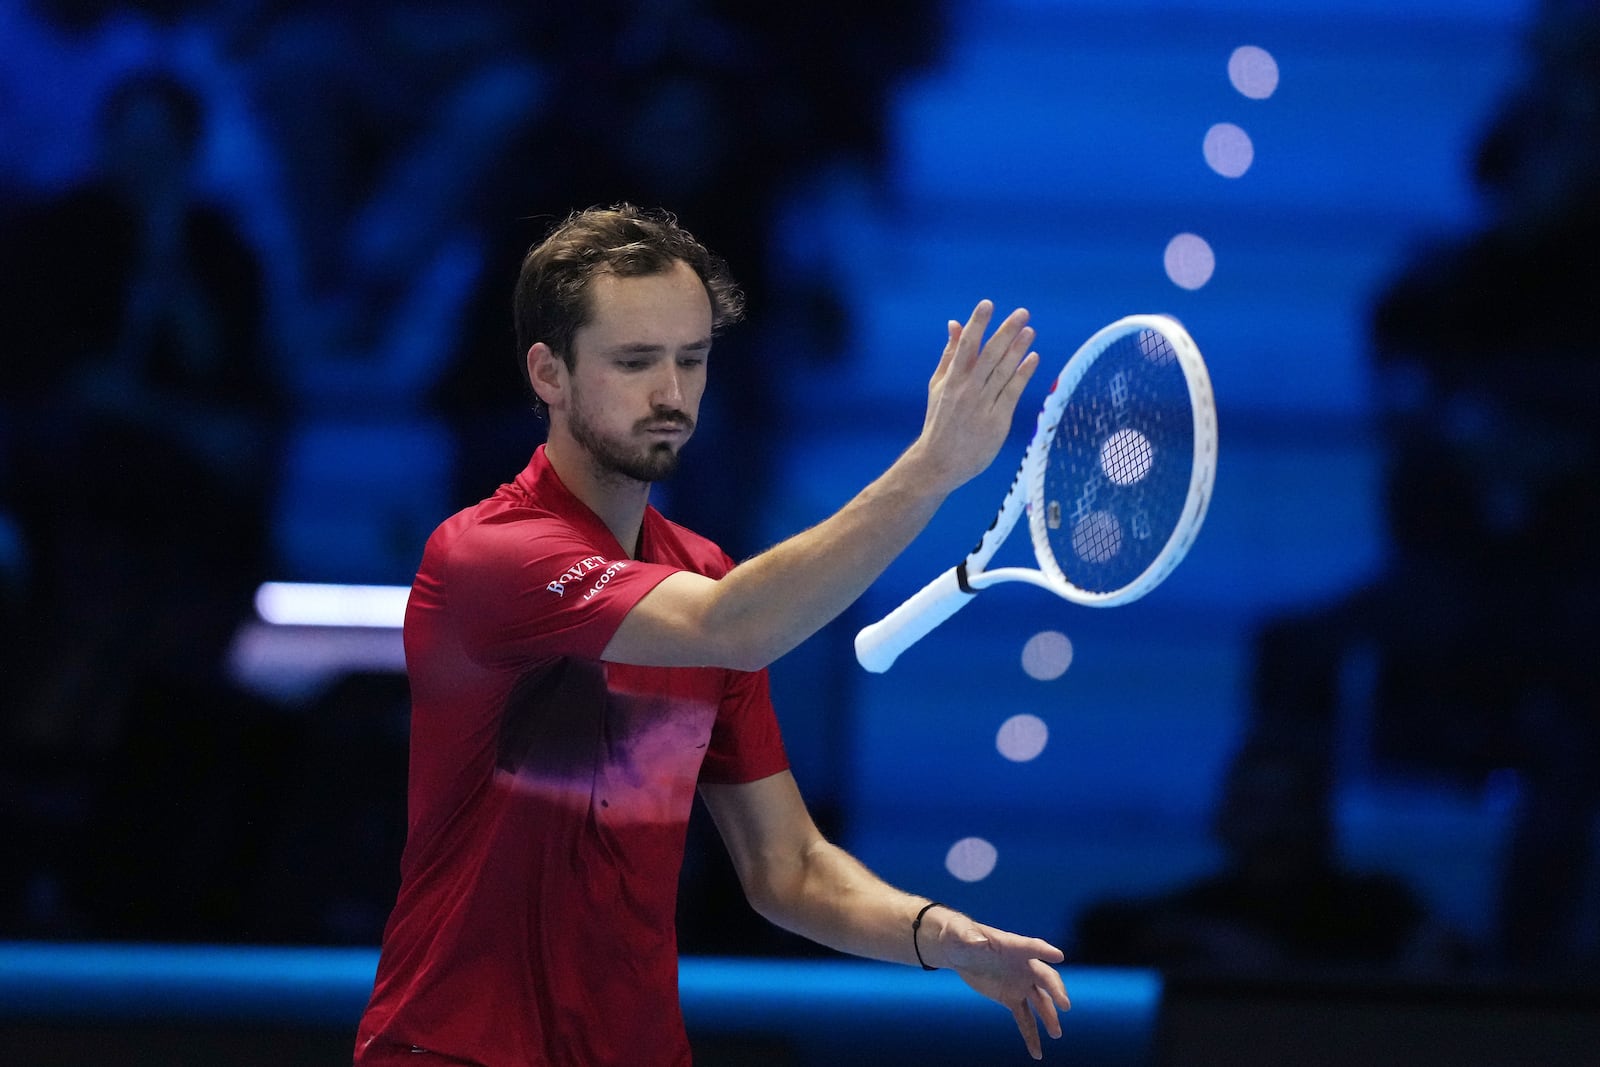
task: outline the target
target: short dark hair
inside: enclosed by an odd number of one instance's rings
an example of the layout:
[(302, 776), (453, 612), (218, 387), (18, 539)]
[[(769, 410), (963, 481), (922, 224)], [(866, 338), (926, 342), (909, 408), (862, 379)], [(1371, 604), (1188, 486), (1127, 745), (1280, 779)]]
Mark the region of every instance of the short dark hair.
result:
[[(744, 296), (722, 259), (699, 242), (670, 212), (623, 203), (608, 207), (594, 207), (572, 213), (525, 255), (515, 290), (513, 310), (521, 374), (532, 392), (525, 355), (534, 343), (543, 342), (571, 368), (573, 364), (573, 336), (593, 315), (588, 295), (591, 280), (602, 274), (633, 277), (665, 273), (679, 260), (694, 270), (704, 285), (711, 305), (714, 333), (743, 317)], [(534, 394), (534, 408), (542, 413), (545, 404)]]

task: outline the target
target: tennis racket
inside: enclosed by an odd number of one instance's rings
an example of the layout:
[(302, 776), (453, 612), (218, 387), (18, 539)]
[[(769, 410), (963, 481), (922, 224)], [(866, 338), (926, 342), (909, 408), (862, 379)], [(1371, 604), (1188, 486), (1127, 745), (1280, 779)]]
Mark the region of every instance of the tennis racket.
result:
[[(1160, 584), (1184, 557), (1200, 529), (1210, 498), (1216, 466), (1217, 428), (1210, 378), (1197, 346), (1177, 320), (1162, 315), (1134, 315), (1108, 325), (1089, 338), (1064, 366), (1041, 410), (1033, 438), (995, 519), (967, 557), (856, 637), (857, 660), (869, 671), (885, 672), (900, 654), (968, 603), (978, 591), (1000, 582), (1019, 581), (1042, 587), (1073, 603), (1106, 608), (1135, 601)], [(984, 570), (1026, 509), (1038, 569), (1011, 567)]]

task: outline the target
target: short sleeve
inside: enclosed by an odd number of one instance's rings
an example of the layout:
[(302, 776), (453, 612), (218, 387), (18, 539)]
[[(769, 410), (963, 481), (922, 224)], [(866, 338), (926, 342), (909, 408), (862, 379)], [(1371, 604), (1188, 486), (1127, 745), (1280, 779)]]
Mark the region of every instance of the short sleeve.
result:
[(787, 769), (789, 765), (771, 698), (768, 672), (764, 669), (756, 672), (727, 671), (728, 680), (700, 774), (700, 782), (714, 784), (740, 784), (755, 781)]
[(453, 546), (448, 562), (448, 610), (458, 621), (469, 656), (486, 667), (514, 669), (553, 658), (568, 657), (598, 660), (624, 618), (639, 600), (679, 567), (599, 554), (592, 542), (562, 520), (551, 519), (477, 525)]

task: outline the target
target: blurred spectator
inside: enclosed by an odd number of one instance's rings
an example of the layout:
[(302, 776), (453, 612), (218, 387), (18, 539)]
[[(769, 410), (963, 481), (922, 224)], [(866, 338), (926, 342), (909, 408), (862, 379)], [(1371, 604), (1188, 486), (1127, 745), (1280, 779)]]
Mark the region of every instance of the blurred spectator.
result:
[(1516, 784), (1517, 802), (1489, 959), (1505, 968), (1567, 971), (1600, 963), (1580, 939), (1579, 922), (1598, 888), (1590, 881), (1600, 803), (1600, 695), (1589, 646), (1600, 629), (1600, 565), (1592, 548), (1600, 534), (1600, 429), (1600, 344), (1579, 311), (1600, 291), (1600, 9), (1592, 3), (1548, 3), (1535, 27), (1529, 80), (1508, 102), (1486, 136), (1476, 159), (1477, 175), (1492, 198), (1492, 221), (1481, 231), (1427, 250), (1386, 290), (1375, 311), (1374, 337), (1389, 465), (1385, 501), (1393, 553), (1387, 568), (1367, 589), (1297, 620), (1277, 620), (1262, 634), (1255, 730), (1297, 729), (1317, 737), (1325, 764), (1353, 725), (1345, 669), (1360, 657), (1371, 660), (1370, 722), (1357, 760), (1386, 773), (1449, 783), (1469, 796), (1493, 776)]
[[(10, 239), (0, 253), (0, 332), (13, 347), (4, 382), (15, 512), (29, 561), (24, 608), (6, 643), (9, 701), (4, 769), (41, 817), (81, 824), (25, 828), (43, 838), (32, 903), (77, 914), (85, 932), (169, 934), (191, 927), (237, 837), (228, 832), (249, 703), (225, 678), (224, 649), (264, 570), (265, 503), (273, 470), (272, 435), (278, 412), (272, 368), (261, 350), (255, 258), (227, 215), (195, 199), (190, 180), (206, 124), (202, 101), (170, 75), (151, 71), (130, 77), (108, 95), (99, 118), (100, 167), (91, 182), (51, 202), (28, 206), (6, 224)], [(166, 885), (172, 869), (186, 870), (188, 897)], [(28, 914), (21, 923), (51, 925), (49, 914)]]
[[(275, 546), (285, 577), (406, 582), (437, 517), (468, 501), (450, 485), (461, 443), (495, 445), (506, 437), (504, 410), (519, 415), (514, 459), (500, 452), (495, 471), (525, 460), (536, 425), (517, 404), (519, 383), (509, 357), (509, 294), (520, 254), (532, 239), (519, 225), (549, 168), (530, 153), (528, 134), (547, 107), (547, 74), (529, 39), (527, 10), (484, 0), (460, 5), (408, 0), (399, 4), (319, 5), (268, 1), (234, 24), (235, 47), (253, 94), (255, 115), (278, 156), (292, 252), (284, 262), (276, 327), (299, 418), (288, 444), (283, 495), (276, 509)], [(447, 367), (484, 334), (494, 335), (495, 347), (479, 356), (504, 374), (497, 410), (462, 404), (453, 426), (441, 419), (436, 392)]]
[(108, 90), (133, 65), (145, 65), (151, 60), (152, 42), (161, 33), (149, 19), (153, 12), (122, 10), (118, 19), (101, 22), (102, 12), (89, 10), (89, 6), (52, 0), (21, 0), (0, 7), (0, 143), (0, 188), (10, 200), (16, 192), (56, 186), (80, 178), (93, 156), (95, 111)]
[(284, 354), (304, 409), (346, 415), (416, 417), (464, 331), (472, 330), (471, 304), (504, 224), (519, 213), (511, 190), (538, 180), (513, 152), (545, 105), (544, 71), (531, 54), (520, 9), (487, 2), (448, 5), (409, 0), (398, 4), (315, 5), (285, 2), (264, 3), (235, 25), (236, 49), (246, 67), (257, 116), (277, 155), (294, 240), (283, 317)]
[[(1385, 294), (1377, 315), (1377, 351), (1387, 381), (1409, 383), (1388, 411), (1395, 456), (1397, 506), (1409, 490), (1452, 472), (1457, 498), (1412, 519), (1431, 523), (1432, 545), (1412, 544), (1452, 570), (1459, 594), (1479, 606), (1444, 676), (1465, 679), (1494, 663), (1494, 685), (1475, 692), (1477, 705), (1493, 707), (1483, 729), (1497, 765), (1514, 769), (1521, 792), (1500, 895), (1495, 958), (1509, 968), (1565, 969), (1600, 964), (1579, 941), (1578, 922), (1600, 888), (1590, 881), (1600, 805), (1600, 695), (1589, 646), (1600, 629), (1600, 564), (1592, 548), (1600, 533), (1600, 428), (1600, 342), (1577, 314), (1600, 290), (1600, 8), (1592, 3), (1554, 2), (1545, 5), (1533, 31), (1529, 78), (1502, 110), (1477, 153), (1477, 176), (1493, 198), (1493, 219), (1483, 231), (1426, 256)], [(1429, 764), (1429, 739), (1448, 752), (1460, 730), (1449, 710), (1435, 702), (1409, 755), (1414, 766)], [(1393, 673), (1410, 676), (1419, 690), (1426, 666), (1396, 664)], [(1428, 703), (1393, 705), (1388, 714), (1403, 722)], [(1395, 582), (1396, 595), (1426, 596), (1427, 590)]]
[[(769, 292), (766, 226), (795, 179), (840, 155), (874, 156), (886, 90), (908, 65), (930, 55), (938, 21), (918, 3), (773, 13), (705, 0), (553, 6), (422, 0), (330, 6), (291, 0), (126, 5), (107, 0), (38, 0), (0, 26), (48, 46), (47, 80), (18, 74), (0, 87), (72, 82), (63, 124), (103, 97), (95, 172), (77, 189), (8, 211), (0, 257), (0, 328), (11, 346), (0, 401), (7, 574), (7, 719), (0, 727), (0, 867), (27, 873), (0, 891), (0, 921), (13, 931), (114, 936), (291, 936), (295, 922), (358, 939), (359, 919), (338, 923), (304, 893), (292, 917), (267, 923), (244, 904), (270, 849), (296, 838), (273, 779), (322, 736), (256, 706), (225, 677), (222, 653), (257, 581), (267, 576), (277, 466), (285, 424), (373, 422), (403, 432), (443, 413), (461, 439), (455, 502), (479, 498), (533, 449), (540, 427), (527, 408), (510, 333), (509, 294), (522, 253), (567, 209), (621, 198), (668, 206), (735, 261), (761, 312), (815, 328), (817, 293)], [(676, 489), (674, 509), (741, 553), (760, 547), (745, 524), (777, 430), (767, 332), (756, 322), (718, 349), (723, 377), (697, 445), (721, 467)], [(81, 150), (44, 167), (8, 168), (0, 179), (35, 189), (84, 170)], [(71, 73), (93, 71), (103, 83), (142, 57), (184, 76), (137, 74), (109, 95)], [(58, 142), (51, 106), (15, 99), (33, 143)], [(207, 147), (207, 187), (250, 209), (230, 215), (196, 192), (200, 149)], [(250, 128), (210, 135), (213, 97)], [(420, 475), (405, 490), (425, 498)], [(825, 318), (836, 329), (842, 297)]]
[(1073, 958), (1079, 962), (1220, 973), (1311, 974), (1342, 970), (1429, 972), (1458, 965), (1461, 949), (1428, 915), (1420, 901), (1398, 880), (1379, 874), (1354, 873), (1340, 868), (1332, 846), (1329, 772), (1315, 744), (1302, 739), (1255, 738), (1243, 745), (1231, 766), (1215, 819), (1216, 836), (1225, 857), (1221, 871), (1198, 882), (1151, 900), (1106, 902), (1087, 909), (1077, 920)]

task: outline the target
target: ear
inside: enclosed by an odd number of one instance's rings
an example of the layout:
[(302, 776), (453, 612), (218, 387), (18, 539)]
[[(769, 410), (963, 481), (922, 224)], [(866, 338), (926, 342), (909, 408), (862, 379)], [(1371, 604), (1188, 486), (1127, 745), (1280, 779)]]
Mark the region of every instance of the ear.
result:
[(546, 343), (539, 342), (532, 345), (526, 354), (527, 368), (530, 382), (536, 394), (552, 411), (560, 407), (568, 388), (568, 369), (564, 361), (558, 357)]

